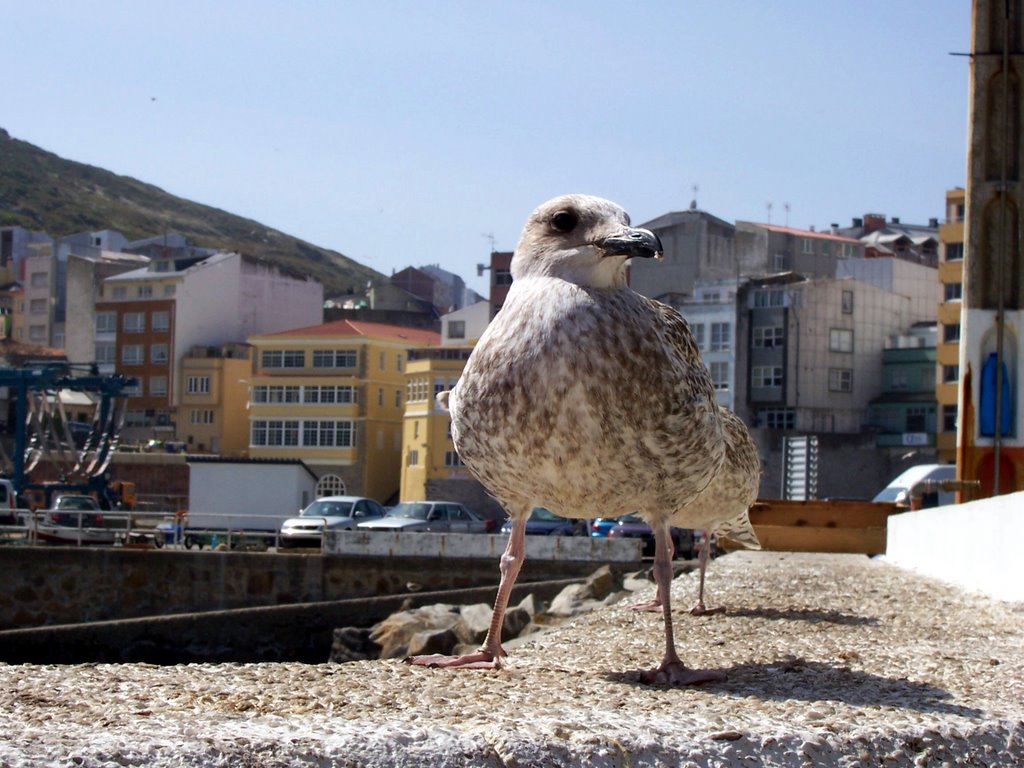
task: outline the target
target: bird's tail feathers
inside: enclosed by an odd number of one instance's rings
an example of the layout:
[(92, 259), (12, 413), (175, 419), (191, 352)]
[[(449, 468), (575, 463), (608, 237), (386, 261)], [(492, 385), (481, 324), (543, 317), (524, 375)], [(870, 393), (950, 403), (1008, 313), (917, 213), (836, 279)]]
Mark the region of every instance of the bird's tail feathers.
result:
[(748, 514), (745, 512), (735, 518), (726, 522), (715, 530), (716, 535), (725, 537), (747, 549), (758, 550), (762, 548), (756, 533), (750, 521)]

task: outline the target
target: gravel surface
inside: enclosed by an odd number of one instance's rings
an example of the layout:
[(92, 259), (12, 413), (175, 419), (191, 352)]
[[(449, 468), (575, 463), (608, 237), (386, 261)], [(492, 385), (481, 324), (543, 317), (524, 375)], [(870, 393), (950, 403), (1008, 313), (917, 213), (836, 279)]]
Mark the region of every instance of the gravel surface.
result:
[[(727, 605), (727, 614), (696, 618), (684, 612), (696, 599), (696, 573), (680, 576), (673, 584), (678, 647), (687, 664), (721, 669), (728, 681), (686, 690), (640, 686), (638, 671), (659, 661), (663, 646), (660, 615), (628, 611), (626, 602), (603, 608), (532, 637), (512, 651), (507, 667), (497, 671), (435, 670), (386, 661), (333, 664), (0, 666), (0, 765), (7, 766), (701, 766), (1003, 766), (1024, 765), (1024, 606), (1002, 603), (861, 556), (739, 552), (714, 560), (709, 570), (708, 605)], [(653, 586), (631, 596), (629, 602), (653, 597)]]

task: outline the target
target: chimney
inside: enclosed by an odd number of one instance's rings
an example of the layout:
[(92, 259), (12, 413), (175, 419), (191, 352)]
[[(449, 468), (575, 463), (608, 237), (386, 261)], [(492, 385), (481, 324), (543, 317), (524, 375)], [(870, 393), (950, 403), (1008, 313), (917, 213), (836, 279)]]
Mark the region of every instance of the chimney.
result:
[(900, 224), (900, 219), (897, 217), (893, 216), (891, 219), (891, 223), (894, 224)]
[(858, 229), (863, 227), (863, 219), (856, 217), (852, 218), (852, 227)]
[(882, 214), (864, 214), (864, 224), (865, 234), (869, 234), (884, 228), (885, 226), (885, 216)]
[(838, 235), (839, 225), (839, 224), (834, 222), (830, 224), (831, 234), (834, 235)]
[(937, 229), (938, 227), (938, 219), (936, 218), (930, 218), (929, 221), (929, 225), (928, 223), (929, 228)]

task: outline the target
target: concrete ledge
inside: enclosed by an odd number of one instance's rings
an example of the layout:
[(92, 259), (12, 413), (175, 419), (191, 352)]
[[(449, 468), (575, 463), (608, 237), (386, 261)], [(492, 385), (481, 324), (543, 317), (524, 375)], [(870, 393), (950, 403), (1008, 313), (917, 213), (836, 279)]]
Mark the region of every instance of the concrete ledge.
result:
[(1020, 544), (1024, 539), (1024, 491), (962, 504), (903, 513), (889, 517), (886, 560), (901, 566), (1005, 601), (1024, 601), (1024, 559), (1020, 554)]
[[(413, 533), (370, 531), (330, 531), (325, 537), (323, 550), (326, 554), (368, 557), (404, 557), (488, 559), (495, 563), (505, 549), (508, 539), (505, 534)], [(527, 560), (567, 561), (605, 563), (635, 563), (641, 560), (641, 543), (637, 540), (582, 536), (526, 536)]]

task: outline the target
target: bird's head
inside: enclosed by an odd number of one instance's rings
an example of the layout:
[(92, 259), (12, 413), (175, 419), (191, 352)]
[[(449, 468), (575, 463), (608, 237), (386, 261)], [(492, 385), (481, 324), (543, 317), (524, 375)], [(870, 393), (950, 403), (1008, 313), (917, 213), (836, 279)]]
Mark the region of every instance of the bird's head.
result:
[(534, 276), (558, 277), (580, 285), (602, 288), (624, 286), (626, 281), (625, 261), (633, 257), (659, 258), (662, 253), (662, 245), (657, 235), (645, 229), (631, 227), (629, 217), (621, 207), (611, 201), (586, 195), (574, 194), (555, 198), (539, 206), (527, 220), (514, 253), (511, 268), (514, 280)]

